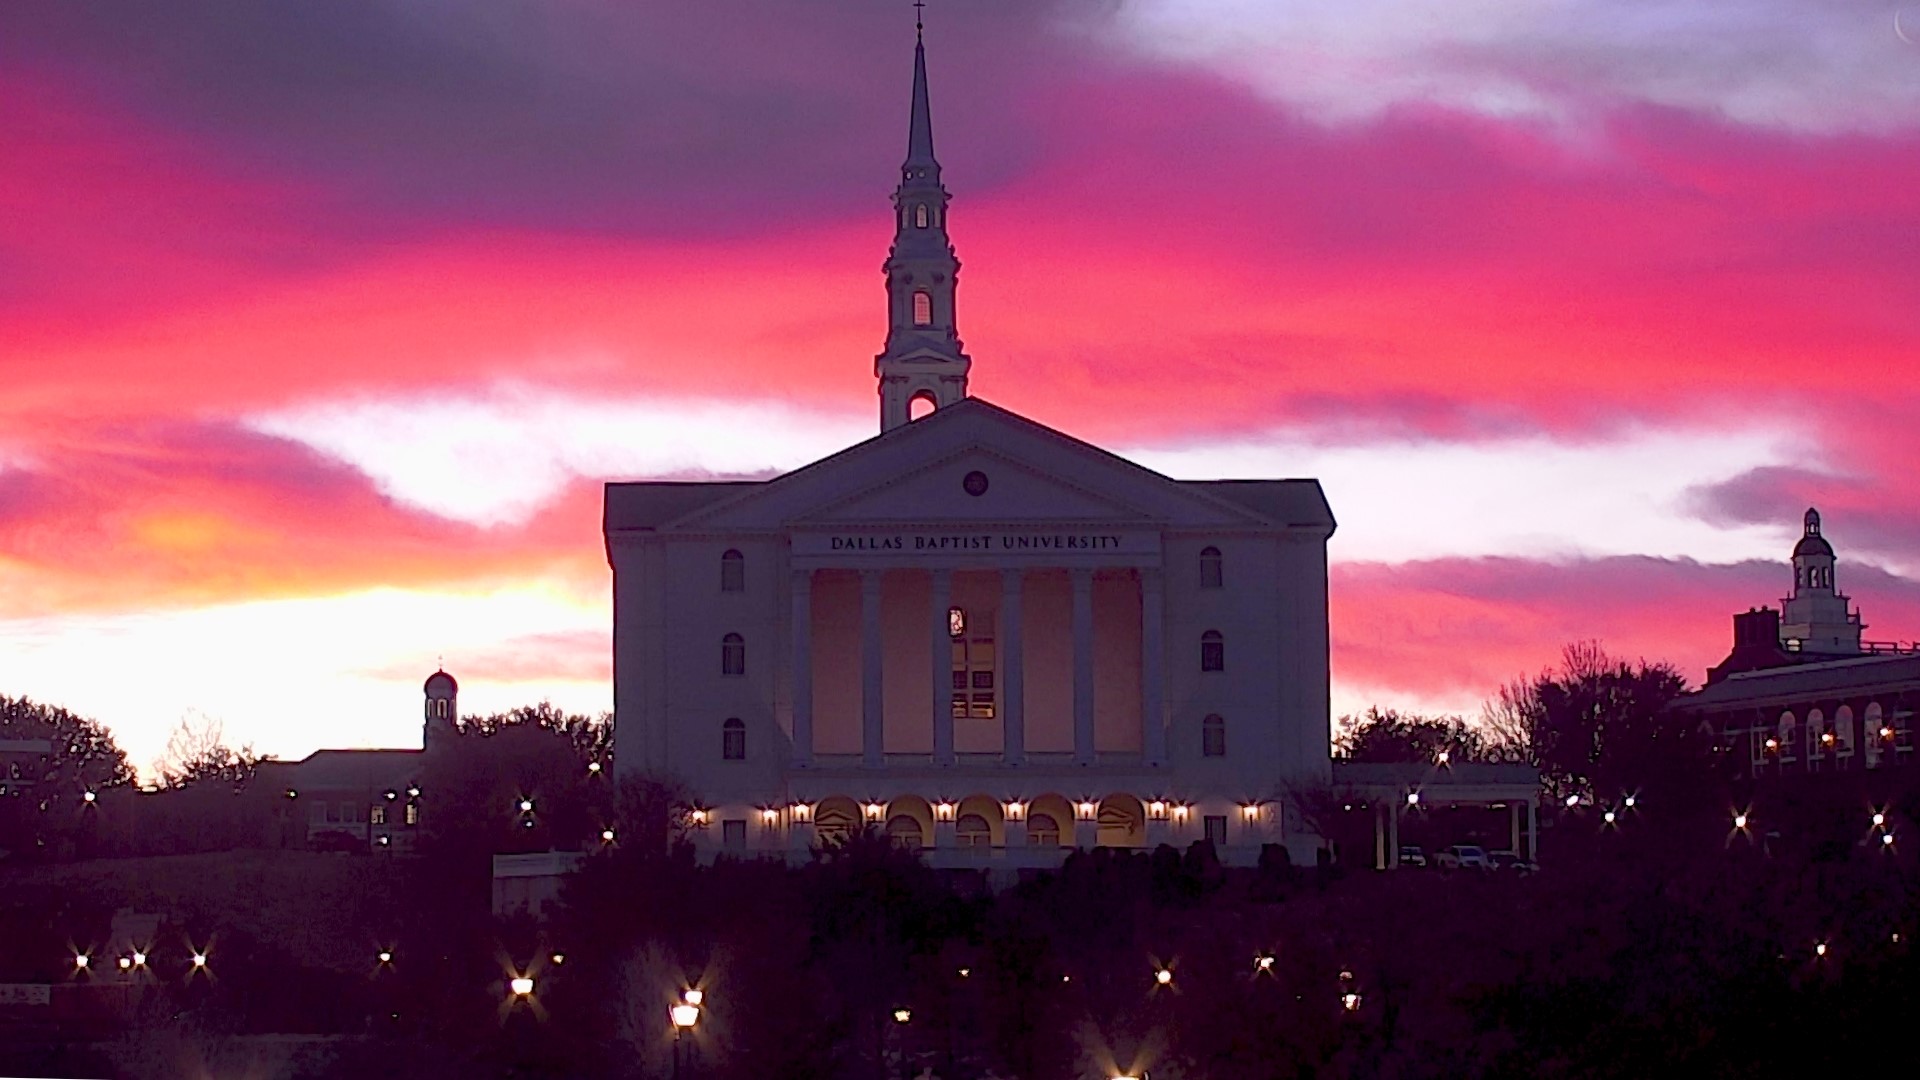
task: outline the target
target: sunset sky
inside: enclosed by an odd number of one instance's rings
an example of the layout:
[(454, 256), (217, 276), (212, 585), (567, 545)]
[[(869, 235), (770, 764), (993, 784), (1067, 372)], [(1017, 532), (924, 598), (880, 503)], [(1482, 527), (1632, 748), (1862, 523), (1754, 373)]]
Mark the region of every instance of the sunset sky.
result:
[[(471, 713), (542, 699), (585, 712), (610, 708), (610, 579), (598, 525), (604, 480), (770, 476), (872, 434), (891, 188), (905, 148), (913, 30), (906, 0), (358, 0), (8, 1), (0, 13), (0, 687), (102, 719), (144, 768), (184, 714), (218, 718), (230, 741), (293, 757), (322, 745), (418, 745), (420, 684), (442, 657)], [(931, 0), (927, 34), (935, 130), (963, 271), (958, 310), (977, 394), (1180, 478), (1318, 476), (1341, 524), (1331, 543), (1335, 712), (1380, 705), (1473, 712), (1499, 681), (1546, 665), (1576, 637), (1701, 672), (1727, 651), (1731, 612), (1780, 598), (1802, 510), (1818, 504), (1872, 639), (1920, 638), (1920, 49), (1920, 8), (1872, 0), (1467, 0), (1289, 5), (1266, 0)]]

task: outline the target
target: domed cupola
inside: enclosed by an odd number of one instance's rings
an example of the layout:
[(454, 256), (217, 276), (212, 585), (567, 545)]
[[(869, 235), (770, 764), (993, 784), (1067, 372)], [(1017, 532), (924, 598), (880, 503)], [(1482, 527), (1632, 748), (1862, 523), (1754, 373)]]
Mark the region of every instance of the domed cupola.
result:
[(1818, 509), (1808, 508), (1803, 519), (1803, 534), (1792, 551), (1794, 582), (1792, 595), (1783, 602), (1780, 634), (1783, 647), (1791, 651), (1824, 655), (1850, 655), (1859, 653), (1863, 624), (1858, 613), (1852, 610), (1849, 599), (1838, 592), (1835, 579), (1836, 557), (1832, 545), (1822, 534), (1822, 522)]

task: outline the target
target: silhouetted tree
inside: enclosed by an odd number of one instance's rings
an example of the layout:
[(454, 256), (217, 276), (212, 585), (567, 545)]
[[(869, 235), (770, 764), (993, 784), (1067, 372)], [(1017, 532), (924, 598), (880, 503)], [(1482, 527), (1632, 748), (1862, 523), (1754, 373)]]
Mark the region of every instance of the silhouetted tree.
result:
[[(7, 793), (0, 797), (0, 849), (37, 858), (61, 857), (86, 846), (99, 829), (97, 802), (113, 789), (130, 787), (135, 775), (125, 756), (102, 724), (59, 707), (0, 695), (0, 740), (47, 740), (51, 750), (43, 757), (21, 756), (22, 776), (0, 777)], [(85, 798), (90, 791), (96, 801)]]
[(1437, 761), (1443, 751), (1454, 761), (1482, 760), (1492, 752), (1484, 733), (1459, 716), (1428, 716), (1372, 707), (1364, 715), (1344, 715), (1337, 721), (1340, 732), (1334, 740), (1335, 753), (1355, 761), (1390, 763), (1412, 762), (1429, 763)]
[(1682, 783), (1688, 775), (1708, 775), (1714, 740), (1668, 712), (1668, 705), (1687, 688), (1685, 678), (1670, 663), (1641, 660), (1632, 663), (1610, 656), (1596, 641), (1582, 641), (1565, 646), (1559, 666), (1531, 678), (1519, 678), (1500, 688), (1484, 709), (1484, 721), (1497, 744), (1541, 769), (1543, 785), (1551, 798), (1592, 795), (1604, 800), (1651, 785)]
[(175, 789), (208, 782), (218, 782), (237, 790), (244, 788), (251, 780), (262, 757), (250, 744), (244, 744), (237, 750), (225, 745), (223, 725), (219, 719), (196, 713), (182, 719), (170, 735), (163, 756), (155, 765), (158, 786), (163, 789)]

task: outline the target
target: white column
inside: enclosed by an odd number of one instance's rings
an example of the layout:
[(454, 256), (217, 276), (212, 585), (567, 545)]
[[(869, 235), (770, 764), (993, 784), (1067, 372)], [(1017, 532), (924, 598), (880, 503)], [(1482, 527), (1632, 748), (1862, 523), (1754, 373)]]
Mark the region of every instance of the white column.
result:
[(1537, 857), (1537, 830), (1536, 807), (1534, 799), (1529, 797), (1525, 805), (1526, 829), (1526, 845), (1525, 858), (1530, 861), (1535, 861)]
[(1018, 765), (1024, 763), (1024, 656), (1023, 633), (1023, 571), (1017, 567), (1002, 570), (1002, 596), (998, 650), (1000, 677), (996, 693), (1003, 720), (1003, 754), (1006, 765)]
[(1092, 602), (1092, 569), (1073, 569), (1072, 574), (1073, 704), (1075, 764), (1090, 765), (1095, 762), (1094, 720), (1094, 672)]
[(862, 600), (862, 698), (863, 764), (870, 769), (883, 767), (884, 704), (883, 689), (883, 644), (881, 628), (882, 574), (878, 570), (861, 571)]
[(949, 620), (951, 604), (951, 572), (944, 569), (931, 570), (930, 631), (932, 696), (932, 740), (934, 764), (938, 766), (950, 766), (955, 763), (953, 718), (951, 704), (952, 639)]
[(1166, 758), (1166, 727), (1164, 709), (1164, 597), (1163, 578), (1159, 569), (1142, 569), (1140, 573), (1142, 617), (1141, 650), (1141, 718), (1143, 737), (1142, 753), (1145, 763), (1150, 766), (1164, 765)]
[(814, 743), (811, 641), (811, 610), (812, 572), (808, 570), (795, 570), (791, 579), (791, 720), (792, 762), (797, 767), (808, 767), (812, 764)]

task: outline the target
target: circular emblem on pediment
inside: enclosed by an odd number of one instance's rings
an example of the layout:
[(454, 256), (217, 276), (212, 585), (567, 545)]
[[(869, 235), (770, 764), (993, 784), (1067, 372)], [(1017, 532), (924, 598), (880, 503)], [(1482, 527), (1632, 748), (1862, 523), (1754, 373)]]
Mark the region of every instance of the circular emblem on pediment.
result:
[(985, 473), (976, 470), (967, 473), (963, 479), (963, 489), (971, 496), (982, 496), (989, 488), (989, 479)]

